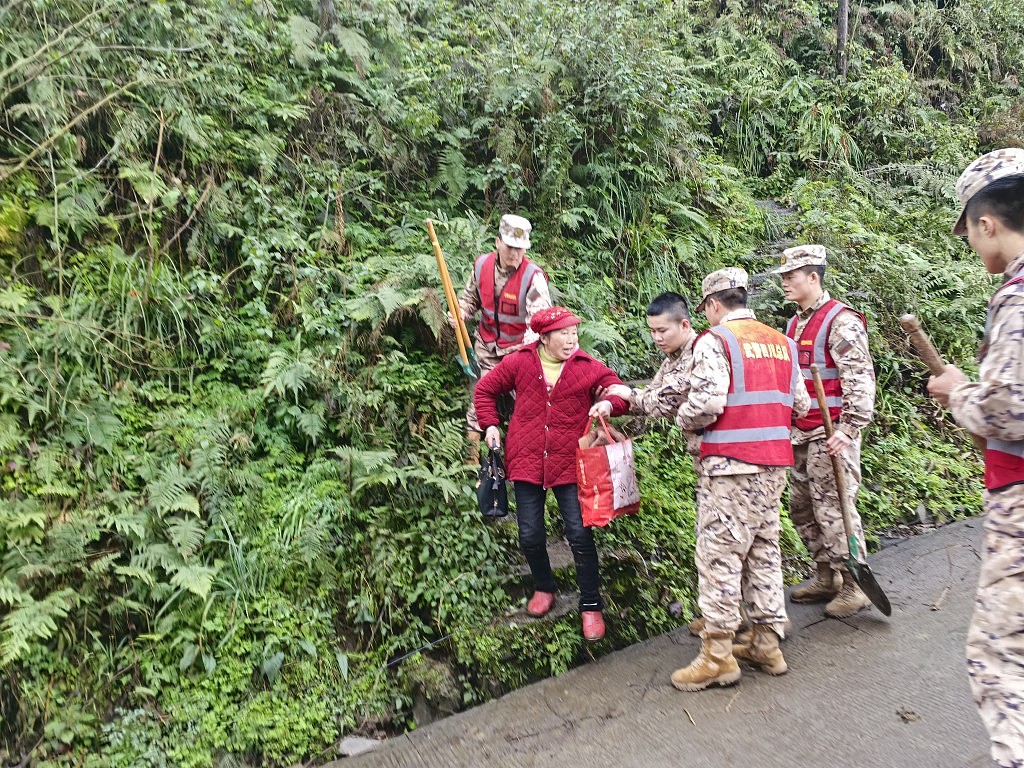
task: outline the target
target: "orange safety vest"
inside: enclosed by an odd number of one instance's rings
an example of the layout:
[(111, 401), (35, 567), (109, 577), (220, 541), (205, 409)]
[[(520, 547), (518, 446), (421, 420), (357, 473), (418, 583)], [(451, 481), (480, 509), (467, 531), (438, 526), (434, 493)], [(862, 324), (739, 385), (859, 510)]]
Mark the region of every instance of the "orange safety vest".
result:
[[(834, 320), (839, 313), (851, 308), (832, 298), (814, 312), (799, 337), (795, 336), (799, 317), (795, 314), (787, 324), (786, 335), (797, 342), (797, 358), (811, 401), (811, 406), (806, 416), (797, 419), (795, 423), (800, 430), (811, 431), (824, 425), (817, 399), (810, 367), (812, 363), (818, 366), (832, 423), (838, 423), (842, 410), (842, 391), (838, 368), (828, 348), (828, 337)], [(858, 318), (867, 326), (864, 316), (854, 311)]]
[[(1024, 440), (1006, 441), (991, 438), (987, 440), (985, 455), (985, 486), (987, 490), (993, 491), (1024, 482)], [(999, 292), (1014, 284), (1024, 283), (1024, 269), (1018, 275), (1006, 282), (993, 296), (989, 303), (989, 311), (986, 321), (985, 339), (987, 340), (992, 319), (992, 305)], [(987, 349), (987, 343), (983, 343), (979, 357), (983, 360)]]
[(475, 276), (481, 300), (481, 319), (478, 329), (482, 340), (488, 343), (496, 342), (500, 348), (514, 347), (521, 344), (528, 327), (527, 320), (526, 298), (530, 285), (537, 274), (544, 274), (542, 269), (526, 257), (501, 290), (500, 295), (496, 295), (494, 275), (497, 251), (478, 256), (474, 266)]
[(794, 392), (801, 382), (795, 343), (781, 333), (754, 319), (730, 320), (707, 331), (723, 342), (730, 361), (731, 379), (725, 409), (715, 422), (703, 431), (700, 457), (720, 455), (759, 465), (770, 466), (793, 466), (794, 457), (790, 436)]

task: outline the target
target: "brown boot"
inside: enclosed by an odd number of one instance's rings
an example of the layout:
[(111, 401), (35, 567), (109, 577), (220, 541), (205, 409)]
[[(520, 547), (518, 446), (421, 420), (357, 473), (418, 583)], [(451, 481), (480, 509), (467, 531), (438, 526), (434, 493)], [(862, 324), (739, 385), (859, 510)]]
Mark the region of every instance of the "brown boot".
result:
[(859, 587), (849, 572), (845, 568), (842, 574), (843, 583), (841, 591), (825, 606), (825, 614), (832, 617), (839, 618), (849, 617), (870, 606), (872, 602)]
[(702, 639), (700, 654), (686, 667), (675, 671), (671, 676), (671, 681), (674, 687), (683, 691), (701, 691), (713, 685), (726, 686), (733, 684), (741, 678), (741, 672), (732, 652), (733, 631), (717, 631), (705, 629)]
[(788, 671), (788, 666), (779, 646), (779, 637), (771, 626), (762, 624), (754, 624), (749, 643), (733, 645), (732, 651), (735, 658), (756, 666), (766, 673), (773, 675), (782, 675)]
[[(746, 617), (746, 611), (743, 611), (743, 622), (736, 631), (736, 645), (750, 645), (753, 628), (750, 618)], [(703, 616), (698, 616), (692, 621), (686, 627), (694, 637), (700, 637), (700, 633), (703, 632)], [(790, 634), (790, 628), (793, 626), (787, 618), (783, 627), (786, 635)]]
[[(745, 619), (743, 623), (739, 628), (739, 630), (736, 634), (736, 642), (741, 645), (745, 645), (751, 641), (751, 625), (746, 624)], [(703, 621), (703, 616), (698, 616), (692, 621), (686, 627), (694, 637), (700, 637), (700, 633), (703, 632), (703, 625), (705, 625), (705, 621)], [(787, 625), (791, 623), (786, 622)]]
[[(748, 644), (751, 633), (751, 625), (745, 615), (743, 621), (735, 637), (737, 644)], [(705, 619), (702, 617), (697, 617), (688, 624), (688, 629), (691, 635), (697, 637), (701, 637), (705, 626)], [(787, 632), (789, 624), (787, 619)]]
[(480, 453), (481, 433), (478, 431), (470, 430), (466, 433), (469, 444), (466, 454), (466, 464), (474, 467), (478, 467), (480, 462)]
[(795, 603), (812, 603), (830, 600), (840, 591), (842, 584), (838, 576), (833, 570), (831, 564), (827, 562), (818, 562), (816, 576), (805, 586), (792, 590), (790, 600)]

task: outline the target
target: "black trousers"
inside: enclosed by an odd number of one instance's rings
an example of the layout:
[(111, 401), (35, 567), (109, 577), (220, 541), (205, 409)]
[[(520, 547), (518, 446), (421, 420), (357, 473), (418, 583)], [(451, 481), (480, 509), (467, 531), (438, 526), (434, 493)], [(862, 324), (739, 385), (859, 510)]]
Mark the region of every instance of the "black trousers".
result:
[[(596, 547), (591, 529), (584, 527), (575, 483), (552, 487), (563, 521), (565, 534), (574, 558), (577, 582), (580, 593), (580, 611), (601, 611), (604, 607), (599, 591), (599, 574)], [(543, 486), (517, 480), (514, 484), (520, 546), (532, 573), (535, 591), (556, 592), (557, 590), (547, 551), (544, 518), (544, 506), (546, 491)]]

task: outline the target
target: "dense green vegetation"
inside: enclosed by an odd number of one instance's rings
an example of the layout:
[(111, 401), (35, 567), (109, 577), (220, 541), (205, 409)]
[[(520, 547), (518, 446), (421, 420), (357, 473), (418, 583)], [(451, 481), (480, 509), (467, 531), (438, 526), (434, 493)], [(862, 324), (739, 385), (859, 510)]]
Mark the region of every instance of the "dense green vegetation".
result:
[[(595, 649), (584, 648), (573, 614), (554, 622), (509, 623), (522, 587), (512, 526), (484, 527), (475, 509), (472, 471), (462, 465), (464, 388), (422, 219), (433, 216), (457, 280), (493, 237), (499, 214), (514, 209), (535, 221), (535, 258), (548, 270), (561, 301), (586, 316), (583, 344), (630, 379), (648, 377), (659, 361), (645, 334), (643, 308), (663, 288), (694, 293), (707, 270), (738, 263), (756, 275), (755, 309), (775, 325), (789, 313), (769, 269), (782, 246), (822, 241), (834, 256), (829, 287), (868, 313), (880, 387), (877, 422), (867, 435), (862, 511), (873, 535), (927, 513), (947, 520), (979, 509), (978, 463), (958, 433), (922, 395), (923, 376), (893, 318), (916, 311), (951, 360), (971, 360), (992, 283), (963, 244), (951, 236), (953, 181), (978, 150), (1023, 143), (1024, 10), (1021, 0), (864, 3), (851, 17), (848, 79), (835, 77), (832, 4), (693, 0), (158, 0), (154, 2), (11, 0), (0, 12), (0, 760), (44, 765), (210, 766), (235, 757), (266, 766), (329, 758), (339, 734), (392, 732), (415, 725), (414, 710), (452, 711), (681, 624), (694, 610), (692, 473), (674, 427), (647, 424), (637, 440), (644, 512), (599, 534), (609, 599), (610, 637)], [(794, 573), (800, 566), (800, 543), (786, 533)]]

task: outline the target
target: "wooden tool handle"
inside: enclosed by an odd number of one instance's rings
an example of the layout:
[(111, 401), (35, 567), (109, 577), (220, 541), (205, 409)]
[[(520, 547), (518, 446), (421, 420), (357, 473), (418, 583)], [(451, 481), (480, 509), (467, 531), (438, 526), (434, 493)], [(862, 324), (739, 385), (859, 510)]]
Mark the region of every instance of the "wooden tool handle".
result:
[(452, 316), (456, 323), (455, 333), (459, 349), (459, 355), (464, 367), (469, 366), (469, 361), (467, 349), (465, 328), (462, 322), (461, 312), (455, 295), (454, 288), (450, 280), (443, 254), (434, 229), (432, 219), (426, 219), (424, 223), (431, 241), (448, 305)]
[[(829, 454), (836, 483), (836, 488), (839, 499), (847, 541), (854, 540), (852, 512), (847, 494), (845, 475), (840, 457)], [(809, 367), (813, 378), (815, 391), (823, 422), (826, 438), (831, 438), (835, 432), (828, 406), (820, 373), (817, 365), (813, 364)], [(864, 552), (851, 552), (850, 555), (854, 560), (863, 561)]]
[[(906, 314), (900, 318), (900, 323), (907, 334), (912, 344), (933, 375), (938, 376), (944, 373), (946, 367), (945, 363), (935, 348), (926, 332), (922, 328), (918, 319), (913, 314)], [(986, 439), (972, 433), (971, 437), (974, 444), (983, 454), (986, 449), (987, 443)]]
[(450, 277), (449, 271), (438, 241), (434, 232), (432, 220), (428, 219), (425, 222), (434, 247), (445, 289), (452, 307), (452, 314), (456, 324), (456, 333), (462, 337), (463, 343), (467, 350), (472, 350), (474, 344), (471, 340), (459, 306), (456, 291)]
[(933, 375), (937, 376), (942, 374), (945, 369), (945, 364), (918, 320), (913, 314), (906, 314), (900, 318), (900, 323), (907, 334), (912, 344)]

